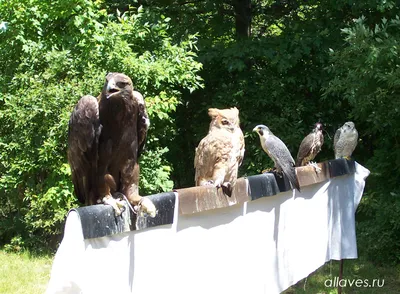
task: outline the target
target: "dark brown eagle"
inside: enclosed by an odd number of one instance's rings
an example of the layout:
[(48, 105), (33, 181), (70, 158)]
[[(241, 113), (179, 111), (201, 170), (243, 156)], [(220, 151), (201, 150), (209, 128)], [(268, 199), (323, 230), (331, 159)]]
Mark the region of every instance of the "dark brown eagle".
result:
[(318, 173), (321, 169), (314, 163), (312, 161), (321, 150), (321, 148), (324, 142), (323, 127), (321, 123), (317, 122), (314, 126), (314, 128), (302, 141), (300, 145), (299, 150), (297, 155), (296, 166), (304, 166), (308, 164), (313, 166)]
[(119, 73), (108, 73), (101, 93), (98, 98), (88, 95), (84, 96), (79, 100), (72, 113), (69, 121), (68, 140), (68, 160), (71, 167), (73, 184), (75, 193), (80, 202), (86, 205), (92, 205), (102, 201), (113, 206), (117, 215), (121, 213), (119, 209), (122, 204), (115, 200), (111, 195), (121, 193), (126, 196), (130, 203), (139, 207), (151, 216), (155, 216), (156, 212), (154, 205), (148, 198), (139, 196), (138, 190), (139, 178), (139, 167), (138, 160), (145, 144), (149, 121), (143, 97), (139, 92), (134, 91), (131, 79), (126, 75)]

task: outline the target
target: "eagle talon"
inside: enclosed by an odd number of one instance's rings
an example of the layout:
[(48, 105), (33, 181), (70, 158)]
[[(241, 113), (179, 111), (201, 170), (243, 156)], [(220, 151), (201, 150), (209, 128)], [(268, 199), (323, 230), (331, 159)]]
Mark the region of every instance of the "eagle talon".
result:
[(147, 215), (148, 215), (153, 218), (157, 215), (157, 211), (156, 208), (153, 203), (149, 198), (143, 197), (142, 197), (138, 204), (134, 207), (134, 209), (139, 216), (143, 217)]
[(118, 216), (122, 214), (122, 213), (125, 209), (124, 203), (121, 200), (113, 198), (111, 195), (107, 195), (103, 198), (103, 202), (104, 204), (112, 206), (114, 210), (115, 216)]

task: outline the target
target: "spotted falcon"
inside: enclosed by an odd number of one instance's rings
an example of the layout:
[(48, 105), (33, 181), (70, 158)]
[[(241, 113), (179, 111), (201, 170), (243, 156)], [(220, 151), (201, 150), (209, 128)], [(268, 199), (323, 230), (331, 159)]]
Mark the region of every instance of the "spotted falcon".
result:
[(318, 121), (314, 126), (313, 130), (303, 139), (300, 145), (297, 156), (296, 166), (301, 166), (310, 165), (314, 167), (317, 172), (321, 171), (317, 164), (312, 161), (321, 150), (321, 148), (324, 142), (323, 129), (323, 125)]

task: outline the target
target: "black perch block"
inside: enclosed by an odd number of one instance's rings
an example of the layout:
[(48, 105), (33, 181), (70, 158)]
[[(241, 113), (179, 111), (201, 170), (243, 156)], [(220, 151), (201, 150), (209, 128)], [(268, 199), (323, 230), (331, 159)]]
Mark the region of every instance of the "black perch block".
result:
[(146, 196), (150, 198), (157, 209), (157, 213), (156, 217), (152, 218), (148, 216), (143, 217), (135, 215), (125, 203), (125, 209), (120, 216), (115, 216), (113, 208), (109, 205), (100, 204), (72, 209), (72, 211), (77, 212), (81, 221), (84, 239), (97, 238), (134, 230), (138, 230), (161, 225), (172, 224), (173, 221), (176, 197), (174, 192), (167, 192), (169, 193), (164, 193)]
[(249, 184), (249, 188), (251, 200), (254, 200), (258, 199), (262, 197), (271, 196), (278, 194), (280, 191), (279, 186), (273, 173), (263, 173), (265, 174), (256, 175), (247, 177), (247, 179)]

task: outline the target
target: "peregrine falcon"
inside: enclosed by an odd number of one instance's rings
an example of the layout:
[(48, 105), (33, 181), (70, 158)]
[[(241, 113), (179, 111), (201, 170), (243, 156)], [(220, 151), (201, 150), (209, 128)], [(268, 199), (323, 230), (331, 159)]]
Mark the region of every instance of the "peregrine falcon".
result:
[(353, 122), (350, 121), (345, 123), (342, 127), (337, 130), (334, 137), (334, 147), (335, 159), (342, 158), (350, 159), (351, 156), (358, 143), (358, 133)]
[(274, 136), (267, 126), (263, 125), (258, 125), (252, 130), (257, 132), (260, 138), (261, 145), (263, 149), (274, 162), (277, 172), (282, 172), (288, 179), (291, 184), (292, 188), (296, 188), (300, 193), (300, 187), (296, 176), (295, 169), (295, 164), (294, 160), (291, 155), (290, 152), (286, 146), (278, 137)]
[(312, 165), (318, 173), (321, 169), (312, 161), (321, 150), (321, 146), (323, 145), (324, 141), (323, 131), (323, 127), (321, 123), (317, 122), (314, 126), (314, 128), (302, 141), (299, 148), (297, 156), (296, 166)]

